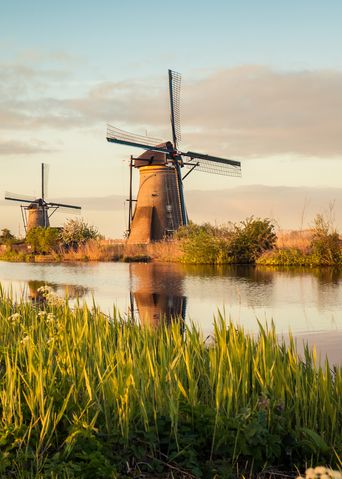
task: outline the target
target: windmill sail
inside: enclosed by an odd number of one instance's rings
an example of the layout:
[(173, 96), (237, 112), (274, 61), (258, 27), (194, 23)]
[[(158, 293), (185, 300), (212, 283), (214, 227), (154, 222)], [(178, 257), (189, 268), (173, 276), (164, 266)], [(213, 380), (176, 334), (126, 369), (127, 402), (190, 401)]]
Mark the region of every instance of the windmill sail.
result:
[(195, 165), (194, 171), (199, 171), (226, 176), (241, 177), (241, 164), (239, 161), (227, 159), (222, 158), (190, 151), (186, 153), (182, 153), (182, 155), (191, 158), (184, 164), (188, 168), (193, 168)]
[[(174, 151), (176, 152), (181, 139), (180, 120), (180, 100), (181, 78), (181, 74), (168, 69), (169, 81), (170, 116)], [(182, 222), (183, 226), (187, 224), (188, 220), (185, 203), (180, 165), (183, 163), (180, 155), (174, 155), (174, 163), (177, 174), (178, 187), (180, 199)]]
[(5, 199), (8, 200), (22, 202), (31, 203), (36, 201), (37, 200), (36, 197), (30, 195), (26, 195), (18, 194), (10, 192), (6, 192), (5, 195)]
[[(17, 201), (21, 203), (30, 203), (26, 206), (21, 205), (21, 207), (25, 230), (28, 231), (35, 227), (45, 227), (43, 228), (50, 227), (49, 218), (57, 209), (62, 208), (68, 209), (68, 212), (78, 212), (82, 207), (72, 205), (54, 202), (47, 202), (46, 200), (48, 175), (48, 165), (43, 163), (41, 165), (41, 197), (39, 198), (27, 195), (17, 194), (8, 192), (4, 195), (6, 200)], [(49, 209), (53, 210), (49, 213)]]
[(45, 198), (48, 194), (48, 183), (49, 169), (49, 165), (45, 163), (42, 163), (42, 199), (44, 200)]
[(107, 125), (107, 141), (125, 145), (132, 146), (140, 148), (147, 150), (158, 151), (167, 153), (169, 151), (167, 148), (157, 146), (163, 143), (163, 141), (159, 139), (153, 138), (146, 136), (134, 134), (120, 129), (115, 127), (111, 125)]
[[(108, 125), (106, 141), (139, 148), (147, 150), (137, 158), (131, 157), (130, 168), (130, 208), (128, 234), (128, 241), (133, 244), (143, 243), (162, 239), (169, 236), (181, 226), (188, 224), (188, 217), (185, 204), (183, 188), (183, 180), (192, 170), (228, 176), (241, 176), (241, 165), (239, 161), (221, 158), (191, 151), (185, 152), (180, 151), (179, 144), (181, 140), (181, 117), (180, 110), (181, 74), (168, 69), (169, 100), (172, 141), (164, 141), (141, 135), (136, 135)], [(132, 199), (132, 167), (138, 168), (140, 176), (140, 182), (137, 200)], [(185, 166), (191, 170), (182, 177), (180, 169)], [(136, 201), (134, 213), (132, 216), (132, 201)]]
[(181, 79), (181, 74), (172, 70), (168, 70), (169, 78), (169, 86), (170, 108), (170, 112), (172, 132), (173, 142), (174, 147), (176, 150), (181, 140), (181, 134), (180, 111), (180, 101)]
[[(72, 214), (73, 216), (76, 215), (76, 216), (81, 214), (81, 207), (77, 207), (71, 206), (67, 205), (69, 206), (59, 206), (57, 207), (51, 206), (51, 209), (56, 208), (58, 213), (66, 213), (66, 215)], [(50, 215), (50, 217), (52, 213), (53, 214), (52, 212)]]
[(48, 202), (48, 206), (60, 208), (60, 207), (63, 208), (72, 209), (81, 210), (81, 208), (80, 206), (76, 206), (67, 204), (52, 202)]

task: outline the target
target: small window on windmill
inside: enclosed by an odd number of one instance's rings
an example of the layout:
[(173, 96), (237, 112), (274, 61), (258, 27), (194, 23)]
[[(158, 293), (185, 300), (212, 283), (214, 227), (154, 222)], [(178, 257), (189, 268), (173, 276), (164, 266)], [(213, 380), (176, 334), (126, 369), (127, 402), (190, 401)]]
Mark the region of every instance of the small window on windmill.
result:
[(166, 204), (166, 217), (168, 225), (168, 227), (166, 231), (166, 236), (171, 236), (174, 231), (173, 217), (172, 210), (172, 205), (170, 204)]

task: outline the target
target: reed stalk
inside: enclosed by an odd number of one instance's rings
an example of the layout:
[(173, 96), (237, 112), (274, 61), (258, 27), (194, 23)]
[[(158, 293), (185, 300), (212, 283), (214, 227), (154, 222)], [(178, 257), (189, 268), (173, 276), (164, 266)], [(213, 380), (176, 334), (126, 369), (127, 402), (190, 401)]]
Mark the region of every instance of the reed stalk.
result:
[(110, 319), (98, 309), (80, 305), (72, 310), (68, 304), (33, 305), (13, 298), (0, 290), (0, 433), (0, 477), (24, 477), (24, 470), (33, 471), (31, 477), (118, 477), (139, 461), (145, 464), (142, 468), (158, 470), (162, 461), (188, 471), (198, 477), (209, 477), (217, 470), (217, 477), (227, 477), (225, 471), (239, 464), (253, 463), (256, 472), (266, 465), (284, 465), (290, 469), (294, 463), (303, 470), (305, 464), (320, 461), (335, 466), (341, 453), (342, 435), (342, 368), (317, 361), (314, 351), (306, 348), (304, 357), (299, 357), (293, 339), (288, 346), (278, 340), (274, 326), (260, 327), (258, 337), (252, 337), (219, 314), (215, 321), (213, 337), (208, 342), (193, 324), (184, 333), (180, 319), (152, 330), (123, 319), (116, 310)]

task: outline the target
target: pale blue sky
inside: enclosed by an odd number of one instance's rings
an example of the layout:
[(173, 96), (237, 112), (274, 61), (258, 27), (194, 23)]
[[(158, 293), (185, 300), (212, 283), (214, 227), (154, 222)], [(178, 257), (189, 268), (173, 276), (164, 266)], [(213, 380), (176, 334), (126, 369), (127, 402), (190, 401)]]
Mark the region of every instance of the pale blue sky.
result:
[[(151, 74), (156, 75), (172, 65), (187, 75), (197, 70), (229, 67), (238, 64), (265, 64), (282, 68), (342, 68), (342, 61), (339, 47), (342, 43), (341, 23), (342, 17), (342, 4), (339, 0), (237, 1), (175, 1), (171, 2), (155, 1), (74, 1), (1, 0), (1, 57), (12, 62), (15, 55), (21, 56), (24, 50), (33, 49), (67, 53), (76, 59), (81, 59), (88, 78), (117, 80), (136, 74), (137, 68), (141, 75)], [(98, 70), (92, 71), (95, 66)]]
[[(342, 2), (338, 1), (173, 1), (38, 1), (0, 0), (0, 160), (2, 168), (0, 195), (7, 189), (25, 193), (37, 193), (39, 165), (43, 160), (51, 165), (50, 192), (52, 197), (104, 196), (113, 194), (126, 195), (128, 179), (127, 157), (138, 152), (105, 142), (106, 121), (134, 131), (165, 136), (168, 122), (166, 76), (168, 67), (180, 71), (183, 77), (182, 116), (183, 136), (188, 146), (201, 151), (242, 159), (243, 175), (240, 180), (199, 174), (190, 179), (186, 188), (212, 190), (257, 184), (319, 187), (339, 187), (342, 174), (341, 152), (342, 60), (340, 49), (342, 42)], [(8, 210), (1, 206), (0, 225), (8, 219)]]

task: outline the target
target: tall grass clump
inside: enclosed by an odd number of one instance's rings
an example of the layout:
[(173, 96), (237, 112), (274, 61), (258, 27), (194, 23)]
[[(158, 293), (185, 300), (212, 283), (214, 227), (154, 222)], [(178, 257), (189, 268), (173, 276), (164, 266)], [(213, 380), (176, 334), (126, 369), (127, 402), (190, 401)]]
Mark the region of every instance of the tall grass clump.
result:
[(0, 291), (0, 477), (102, 478), (135, 477), (166, 471), (186, 472), (198, 478), (227, 478), (237, 471), (258, 471), (270, 465), (290, 469), (295, 464), (303, 470), (307, 463), (336, 465), (342, 442), (342, 367), (331, 368), (327, 361), (321, 366), (316, 360), (315, 352), (306, 349), (303, 359), (298, 356), (293, 339), (289, 345), (279, 343), (273, 325), (268, 330), (260, 326), (259, 336), (254, 338), (219, 315), (216, 320), (212, 338), (206, 340), (194, 325), (184, 333), (180, 321), (175, 320), (170, 326), (163, 324), (153, 330), (125, 320), (114, 310), (111, 320), (97, 309), (79, 305), (72, 310), (65, 301), (38, 306), (15, 301)]
[(118, 261), (123, 258), (124, 243), (119, 241), (115, 242), (116, 241), (111, 242), (107, 240), (99, 239), (93, 239), (79, 245), (77, 248), (61, 248), (61, 257), (63, 261)]

